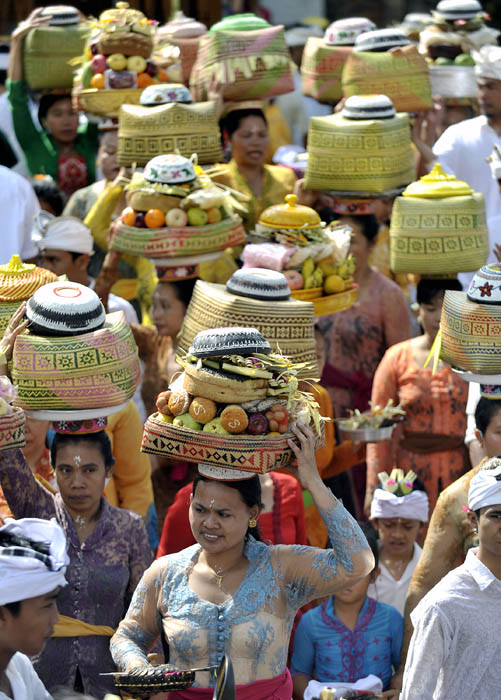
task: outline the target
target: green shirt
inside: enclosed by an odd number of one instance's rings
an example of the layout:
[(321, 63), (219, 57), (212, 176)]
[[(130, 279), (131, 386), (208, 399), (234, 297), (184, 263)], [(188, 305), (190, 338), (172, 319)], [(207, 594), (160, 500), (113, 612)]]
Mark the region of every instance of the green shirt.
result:
[[(45, 130), (38, 130), (33, 122), (29, 109), (25, 82), (7, 80), (8, 97), (13, 115), (14, 130), (18, 141), (25, 155), (28, 169), (32, 175), (39, 174), (49, 175), (58, 183), (58, 169), (59, 147)], [(88, 121), (85, 125), (79, 125), (74, 145), (75, 151), (85, 159), (89, 184), (95, 181), (96, 158), (98, 145), (97, 140), (97, 125)]]

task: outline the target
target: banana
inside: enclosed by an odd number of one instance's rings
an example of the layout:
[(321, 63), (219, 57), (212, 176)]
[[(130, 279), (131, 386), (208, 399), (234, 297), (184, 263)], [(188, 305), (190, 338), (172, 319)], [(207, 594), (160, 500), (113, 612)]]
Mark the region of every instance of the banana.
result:
[(315, 269), (315, 264), (312, 258), (310, 257), (303, 262), (301, 273), (304, 279), (310, 277), (313, 273)]

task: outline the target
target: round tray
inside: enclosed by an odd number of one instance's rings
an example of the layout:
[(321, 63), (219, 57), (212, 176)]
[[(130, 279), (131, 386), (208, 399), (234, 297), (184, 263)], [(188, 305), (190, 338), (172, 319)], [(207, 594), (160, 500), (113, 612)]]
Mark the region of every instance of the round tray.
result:
[(12, 414), (3, 416), (0, 417), (0, 450), (12, 449), (18, 447), (23, 447), (25, 444), (25, 435), (24, 431), (25, 421), (25, 414), (22, 409), (15, 407)]
[(178, 267), (184, 265), (196, 265), (214, 260), (220, 257), (221, 251), (220, 251), (198, 255), (175, 258), (148, 258), (156, 267)]
[(311, 301), (318, 298), (323, 296), (323, 287), (318, 288), (304, 289), (295, 290), (291, 290), (290, 296), (296, 299), (303, 301)]
[(501, 385), (501, 374), (479, 374), (473, 373), (469, 371), (462, 370), (452, 367), (452, 371), (463, 379), (464, 381), (496, 386)]
[(313, 300), (315, 317), (336, 313), (347, 310), (354, 304), (357, 299), (358, 291), (358, 285), (354, 284), (350, 289), (335, 294), (324, 296)]
[[(294, 460), (294, 454), (287, 441), (294, 437), (291, 432), (278, 436), (224, 435), (195, 430), (167, 423), (158, 417), (158, 412), (149, 417), (145, 423), (141, 448), (143, 452), (161, 455), (197, 463), (205, 463), (226, 468), (232, 468), (257, 474), (288, 466)], [(324, 432), (322, 426), (322, 435), (317, 438), (317, 449), (324, 444)]]
[(367, 442), (377, 442), (391, 439), (395, 424), (381, 428), (375, 429), (368, 428), (354, 429), (344, 428), (342, 422), (339, 422), (339, 429), (347, 435), (352, 441)]
[(140, 97), (143, 90), (140, 88), (118, 89), (98, 89), (92, 88), (86, 89), (74, 88), (72, 92), (72, 97), (74, 109), (105, 117), (118, 117), (122, 104), (139, 104)]
[(115, 414), (122, 410), (128, 405), (129, 401), (123, 403), (115, 406), (90, 409), (56, 410), (33, 410), (35, 411), (26, 410), (25, 413), (30, 417), (40, 420), (60, 421), (61, 420), (81, 420), (104, 417)]

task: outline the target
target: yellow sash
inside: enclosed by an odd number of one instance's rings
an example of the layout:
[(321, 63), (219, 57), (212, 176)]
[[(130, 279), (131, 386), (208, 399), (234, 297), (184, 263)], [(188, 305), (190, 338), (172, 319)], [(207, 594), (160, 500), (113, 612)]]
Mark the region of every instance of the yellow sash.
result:
[(58, 621), (55, 625), (52, 637), (66, 637), (89, 636), (114, 636), (115, 630), (109, 626), (99, 625), (92, 625), (74, 618), (63, 615), (60, 615)]
[(129, 301), (137, 297), (138, 287), (138, 278), (123, 278), (114, 283), (111, 289), (112, 293), (125, 299)]

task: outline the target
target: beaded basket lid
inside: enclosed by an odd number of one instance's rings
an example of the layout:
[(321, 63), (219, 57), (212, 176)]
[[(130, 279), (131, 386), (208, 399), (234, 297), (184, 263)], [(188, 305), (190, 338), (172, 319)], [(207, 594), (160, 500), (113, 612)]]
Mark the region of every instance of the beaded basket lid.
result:
[(106, 313), (103, 305), (96, 293), (88, 287), (74, 282), (64, 281), (57, 281), (43, 286), (29, 299), (27, 304), (26, 315), (30, 323), (29, 329), (37, 335), (73, 335), (93, 331), (102, 327), (106, 319)]
[(260, 216), (258, 223), (265, 226), (277, 228), (292, 229), (308, 229), (317, 228), (322, 225), (321, 219), (317, 212), (312, 208), (296, 204), (298, 196), (291, 194), (285, 196), (285, 204), (274, 205), (265, 209)]
[(387, 119), (396, 116), (396, 111), (390, 98), (385, 95), (375, 94), (373, 95), (355, 95), (348, 98), (341, 112), (342, 116), (348, 119)]
[(252, 13), (243, 13), (241, 14), (235, 14), (225, 18), (211, 27), (208, 33), (213, 33), (219, 31), (250, 31), (264, 29), (269, 29), (272, 25), (267, 22), (264, 18), (259, 17)]
[(325, 31), (324, 40), (326, 44), (339, 46), (342, 45), (353, 45), (357, 37), (362, 33), (375, 30), (376, 26), (372, 21), (364, 17), (350, 17), (332, 22)]
[(467, 20), (475, 18), (478, 14), (482, 12), (482, 5), (476, 0), (442, 0), (437, 5), (436, 9), (432, 13), (433, 17), (440, 20), (452, 21), (459, 20)]
[(443, 198), (457, 196), (469, 196), (474, 192), (466, 182), (458, 180), (456, 177), (445, 172), (440, 164), (436, 163), (431, 172), (407, 186), (401, 196), (408, 197), (435, 198)]
[(153, 106), (175, 102), (190, 103), (193, 101), (190, 91), (184, 84), (176, 83), (163, 83), (152, 85), (145, 88), (141, 94), (140, 101), (140, 105), (145, 106)]
[(175, 12), (173, 19), (158, 28), (158, 32), (162, 39), (166, 39), (170, 38), (174, 39), (199, 37), (207, 32), (207, 27), (202, 23), (193, 18), (185, 16), (181, 10)]
[(56, 275), (50, 271), (32, 264), (23, 264), (18, 255), (13, 255), (9, 263), (0, 266), (0, 302), (9, 302), (24, 301), (30, 298), (39, 288), (48, 283), (54, 282), (58, 279)]
[(167, 154), (155, 157), (147, 163), (144, 172), (144, 176), (147, 181), (158, 184), (172, 185), (181, 184), (193, 181), (196, 177), (195, 169), (191, 160), (176, 154)]
[(229, 354), (250, 354), (255, 353), (270, 354), (271, 350), (270, 345), (257, 328), (237, 327), (226, 327), (222, 328), (211, 329), (199, 332), (194, 339), (192, 344), (189, 349), (189, 353), (199, 358), (217, 356)]
[(77, 9), (75, 7), (66, 5), (51, 5), (44, 8), (40, 14), (41, 17), (51, 16), (48, 23), (51, 26), (58, 26), (78, 24), (80, 21), (80, 16)]
[(285, 301), (290, 299), (290, 289), (285, 276), (280, 272), (275, 271), (262, 268), (248, 268), (236, 270), (226, 284), (226, 289), (229, 293), (239, 296), (255, 299), (269, 301)]
[(399, 47), (410, 45), (410, 41), (404, 33), (400, 29), (394, 28), (387, 28), (363, 33), (356, 38), (355, 43), (355, 51), (383, 51)]

